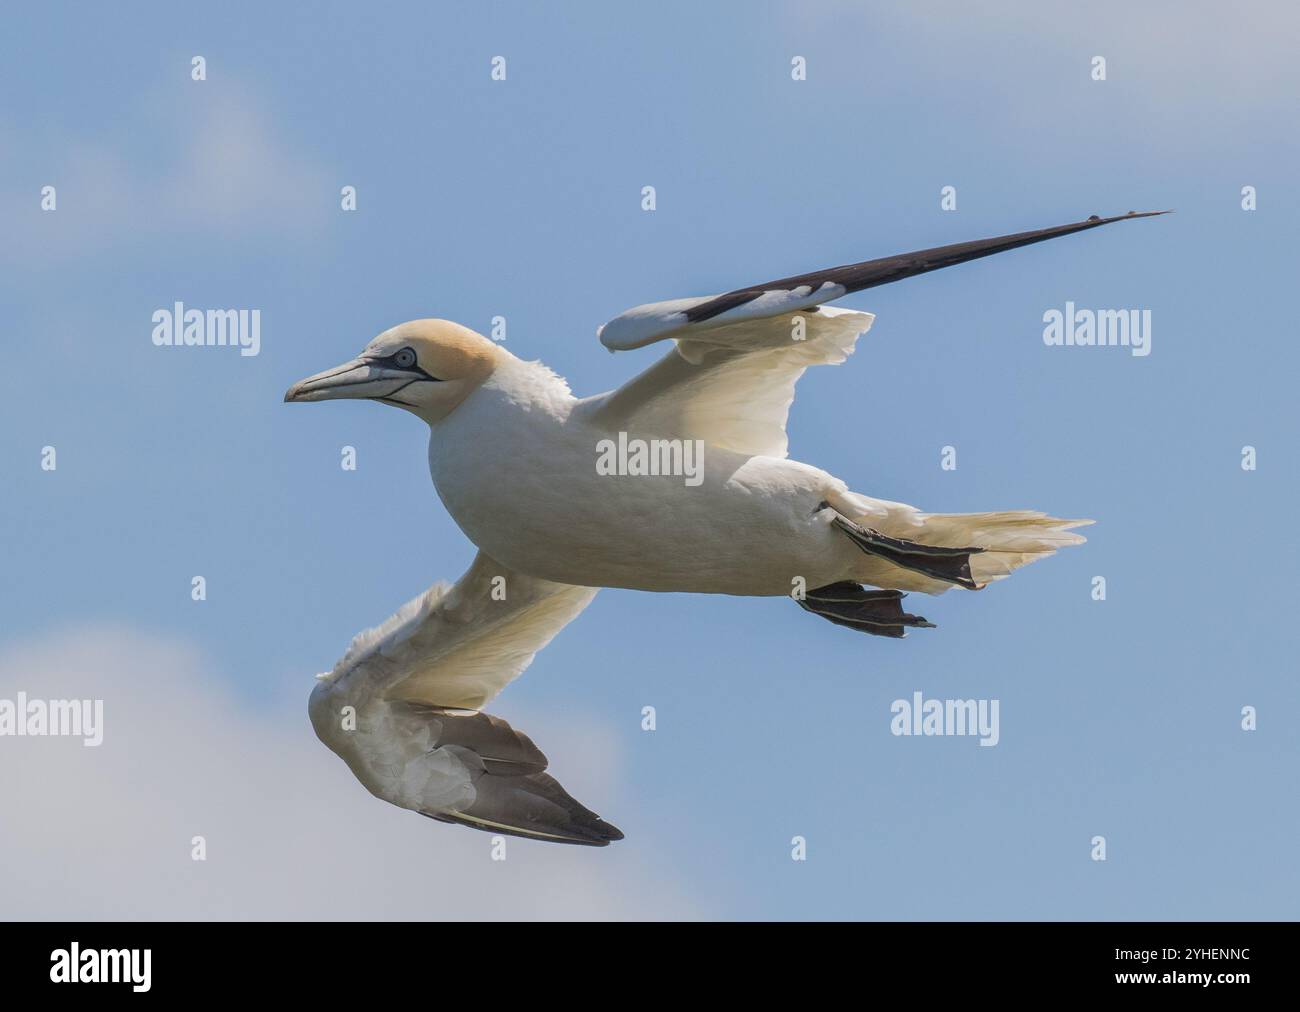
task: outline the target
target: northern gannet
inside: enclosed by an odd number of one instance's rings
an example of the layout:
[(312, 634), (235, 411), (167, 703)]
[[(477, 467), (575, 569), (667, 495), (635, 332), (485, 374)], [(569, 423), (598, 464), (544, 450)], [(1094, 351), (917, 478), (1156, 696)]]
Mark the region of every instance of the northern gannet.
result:
[[(1070, 530), (1091, 521), (1058, 519), (1030, 510), (946, 515), (860, 494), (826, 471), (787, 458), (786, 421), (797, 381), (808, 366), (842, 363), (874, 315), (823, 305), (847, 294), (1100, 225), (1167, 212), (1132, 213), (921, 251), (768, 282), (719, 295), (655, 303), (631, 309), (599, 328), (599, 340), (613, 352), (671, 339), (674, 346), (656, 364), (615, 391), (582, 399), (542, 363), (522, 361), (498, 344), (457, 323), (436, 319), (413, 320), (382, 332), (353, 360), (292, 385), (284, 400), (370, 399), (404, 408), (430, 426), (429, 465), (437, 495), (479, 554), (455, 585), (436, 584), (378, 627), (359, 634), (331, 672), (319, 676), (308, 709), (317, 734), (379, 798), (438, 820), (542, 840), (602, 846), (623, 834), (572, 798), (546, 771), (547, 759), (527, 736), (482, 710), (602, 588), (792, 597), (805, 609), (850, 629), (895, 638), (931, 624), (901, 607), (905, 590), (939, 594), (954, 586), (977, 589), (1082, 538)], [(597, 459), (615, 441), (635, 441), (667, 466), (612, 472)], [(701, 449), (695, 482), (672, 473), (686, 440)]]

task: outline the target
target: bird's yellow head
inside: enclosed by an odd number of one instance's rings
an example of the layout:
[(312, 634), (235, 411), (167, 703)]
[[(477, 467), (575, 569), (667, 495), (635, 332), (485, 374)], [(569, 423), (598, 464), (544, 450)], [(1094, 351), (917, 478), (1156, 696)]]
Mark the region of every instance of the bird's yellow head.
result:
[(431, 424), (445, 417), (490, 376), (506, 354), (499, 346), (474, 331), (448, 320), (422, 319), (404, 323), (385, 331), (369, 343), (358, 358), (295, 383), (285, 394), (286, 403), (346, 398), (375, 400), (409, 410)]

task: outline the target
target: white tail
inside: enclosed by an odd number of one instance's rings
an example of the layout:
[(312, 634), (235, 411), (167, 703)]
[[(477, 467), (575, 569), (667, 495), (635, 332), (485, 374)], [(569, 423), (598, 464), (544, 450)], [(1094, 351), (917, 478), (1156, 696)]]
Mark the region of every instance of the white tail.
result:
[[(1093, 523), (1085, 519), (1059, 519), (1037, 511), (1023, 510), (957, 514), (926, 514), (909, 505), (848, 492), (830, 499), (830, 505), (850, 520), (892, 537), (932, 546), (981, 548), (982, 552), (970, 555), (970, 575), (979, 586), (1004, 578), (1014, 570), (1054, 553), (1058, 548), (1084, 543), (1086, 539), (1070, 529)], [(877, 586), (942, 594), (951, 584), (875, 559), (868, 559), (871, 573), (864, 579)]]

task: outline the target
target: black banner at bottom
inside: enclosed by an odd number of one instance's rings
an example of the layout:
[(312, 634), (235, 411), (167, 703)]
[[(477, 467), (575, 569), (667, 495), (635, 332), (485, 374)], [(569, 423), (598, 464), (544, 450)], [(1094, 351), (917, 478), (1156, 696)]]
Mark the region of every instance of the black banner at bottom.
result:
[(1295, 925), (1284, 923), (1113, 922), (609, 924), (405, 922), (34, 923), (1, 924), (0, 969), (6, 994), (99, 1000), (114, 991), (124, 996), (221, 998), (286, 994), (295, 998), (368, 999), (422, 990), (444, 1002), (462, 991), (467, 999), (498, 1001), (514, 993), (561, 1001), (615, 1000), (651, 989), (703, 975), (729, 988), (815, 980), (819, 990), (842, 981), (859, 989), (911, 980), (924, 994), (1025, 995), (1075, 994), (1081, 990), (1162, 988), (1224, 996), (1224, 989), (1286, 986), (1285, 963)]

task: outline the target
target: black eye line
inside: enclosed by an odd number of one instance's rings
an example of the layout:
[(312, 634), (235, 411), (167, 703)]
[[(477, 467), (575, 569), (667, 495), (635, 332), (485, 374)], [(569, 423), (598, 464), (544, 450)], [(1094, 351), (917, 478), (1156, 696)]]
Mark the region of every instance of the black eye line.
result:
[(430, 374), (416, 363), (409, 366), (400, 365), (396, 360), (398, 354), (409, 349), (403, 348), (396, 353), (386, 356), (370, 356), (366, 360), (371, 363), (376, 364), (389, 365), (408, 372), (418, 373), (421, 378), (428, 381), (441, 382), (439, 378)]

